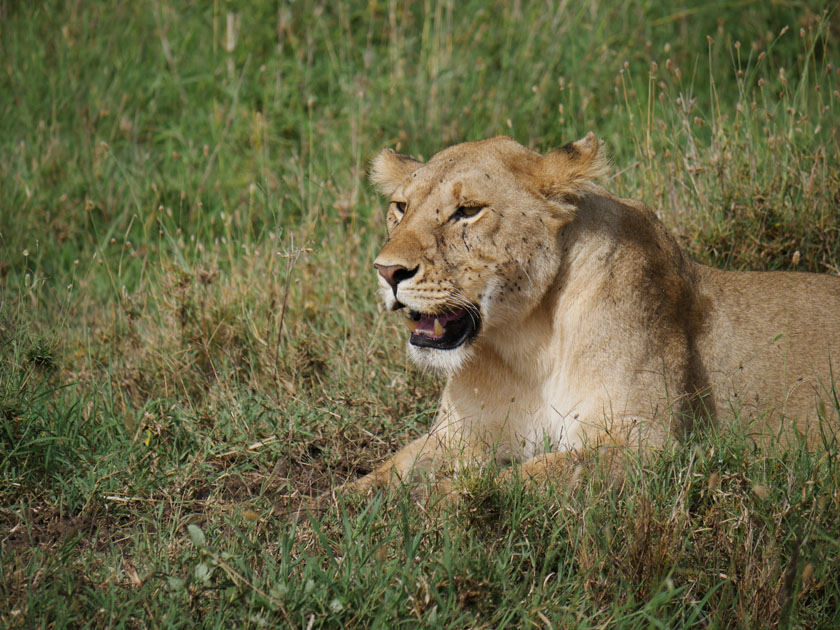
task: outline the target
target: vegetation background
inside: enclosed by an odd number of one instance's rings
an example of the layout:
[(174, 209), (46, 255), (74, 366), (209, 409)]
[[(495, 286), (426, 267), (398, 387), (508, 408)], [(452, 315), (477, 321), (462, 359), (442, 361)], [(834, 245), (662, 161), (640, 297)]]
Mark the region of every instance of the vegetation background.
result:
[[(317, 2), (0, 0), (0, 625), (13, 628), (300, 627), (840, 627), (840, 465), (836, 437), (817, 452), (756, 452), (737, 435), (723, 434), (666, 453), (649, 469), (633, 468), (623, 491), (607, 486), (597, 471), (570, 487), (535, 492), (496, 483), (490, 470), (466, 480), (460, 506), (431, 514), (404, 495), (389, 500), (342, 497), (324, 513), (301, 513), (304, 500), (370, 468), (430, 422), (441, 382), (405, 363), (403, 328), (377, 308), (371, 262), (383, 237), (383, 205), (364, 180), (367, 161), (385, 145), (425, 158), (451, 143), (504, 133), (542, 152), (595, 130), (613, 155), (612, 190), (651, 204), (696, 259), (724, 268), (840, 272), (840, 18), (829, 2), (790, 0), (653, 2), (649, 0), (534, 1), (385, 0)], [(836, 400), (819, 411), (835, 430), (840, 417)]]

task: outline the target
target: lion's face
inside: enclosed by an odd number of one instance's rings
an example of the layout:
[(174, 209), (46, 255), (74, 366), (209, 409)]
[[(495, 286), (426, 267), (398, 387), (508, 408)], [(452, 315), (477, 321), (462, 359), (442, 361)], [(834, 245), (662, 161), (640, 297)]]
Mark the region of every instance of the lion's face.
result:
[(504, 137), (458, 145), (440, 152), (425, 164), (384, 150), (373, 162), (372, 179), (390, 200), (387, 216), (388, 240), (376, 259), (381, 296), (388, 310), (404, 309), (410, 330), (409, 349), (411, 357), (420, 365), (454, 371), (466, 361), (475, 342), (504, 334), (527, 317), (553, 283), (562, 256), (557, 245), (559, 232), (574, 216), (574, 206), (569, 203), (584, 187), (574, 165), (589, 163), (592, 171), (599, 159), (597, 140), (592, 136), (543, 157)]

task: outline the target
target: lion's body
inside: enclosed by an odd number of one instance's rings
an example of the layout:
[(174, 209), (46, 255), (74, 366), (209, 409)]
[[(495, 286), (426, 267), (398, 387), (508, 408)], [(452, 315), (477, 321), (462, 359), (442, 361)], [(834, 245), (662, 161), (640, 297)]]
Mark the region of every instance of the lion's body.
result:
[[(356, 483), (357, 488), (464, 463), (481, 463), (494, 455), (499, 461), (519, 462), (548, 474), (543, 453), (578, 453), (601, 446), (658, 448), (671, 436), (681, 439), (699, 422), (721, 422), (737, 417), (754, 438), (791, 439), (794, 429), (812, 443), (819, 438), (818, 398), (828, 399), (840, 369), (840, 278), (798, 273), (723, 272), (690, 261), (654, 214), (640, 203), (616, 198), (591, 182), (606, 169), (597, 141), (592, 136), (542, 157), (505, 138), (453, 146), (424, 164), (384, 152), (374, 163), (373, 180), (398, 203), (389, 211), (389, 240), (377, 259), (385, 303), (393, 309), (405, 305), (428, 330), (412, 335), (411, 354), (418, 364), (444, 369), (449, 374), (437, 419), (429, 434), (411, 444), (375, 472)], [(455, 327), (463, 311), (480, 323), (461, 345), (443, 349), (447, 326)]]
[(725, 272), (698, 265), (700, 281), (698, 289), (710, 302), (706, 329), (698, 338), (698, 351), (707, 371), (718, 419), (724, 421), (734, 415), (750, 425), (743, 427), (752, 435), (779, 436), (787, 442), (794, 427), (813, 444), (820, 438), (817, 413), (819, 399), (827, 401), (829, 410), (833, 405), (832, 386), (840, 382), (840, 299), (840, 279), (825, 275), (783, 272)]

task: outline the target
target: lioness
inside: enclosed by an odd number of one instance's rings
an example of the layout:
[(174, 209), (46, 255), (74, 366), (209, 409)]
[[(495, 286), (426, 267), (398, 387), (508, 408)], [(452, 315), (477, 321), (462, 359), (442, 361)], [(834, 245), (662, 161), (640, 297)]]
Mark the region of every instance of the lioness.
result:
[(697, 423), (738, 419), (755, 440), (791, 440), (797, 433), (813, 444), (827, 428), (818, 418), (818, 399), (830, 392), (840, 372), (840, 277), (786, 272), (723, 272), (689, 260), (654, 213), (640, 202), (617, 198), (594, 182), (608, 170), (600, 141), (593, 134), (542, 156), (505, 137), (460, 144), (441, 151), (425, 163), (385, 150), (372, 161), (371, 180), (391, 202), (386, 218), (389, 237), (375, 262), (385, 308), (404, 312), (411, 333), (407, 352), (418, 365), (444, 371), (448, 376), (436, 420), (428, 434), (410, 443), (375, 471), (350, 485), (356, 491), (485, 462), (521, 463), (521, 474), (529, 478), (549, 478), (589, 449), (611, 451), (660, 448), (670, 436), (685, 438)]

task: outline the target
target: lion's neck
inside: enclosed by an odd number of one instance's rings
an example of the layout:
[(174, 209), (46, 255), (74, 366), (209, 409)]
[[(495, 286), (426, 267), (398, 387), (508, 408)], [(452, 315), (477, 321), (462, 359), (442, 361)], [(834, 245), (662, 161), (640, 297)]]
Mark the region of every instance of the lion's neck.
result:
[(553, 357), (557, 349), (552, 347), (557, 335), (554, 318), (560, 293), (557, 287), (553, 286), (543, 296), (537, 306), (518, 322), (512, 323), (504, 329), (486, 337), (478, 344), (470, 361), (461, 374), (468, 374), (474, 372), (485, 373), (491, 365), (494, 371), (516, 380), (535, 382), (542, 380), (551, 372)]
[(533, 383), (545, 382), (557, 376), (559, 364), (564, 363), (582, 329), (591, 329), (593, 322), (604, 318), (604, 303), (599, 296), (606, 284), (612, 283), (609, 263), (604, 266), (604, 261), (621, 257), (628, 246), (628, 236), (620, 225), (639, 212), (637, 208), (628, 207), (620, 200), (606, 194), (581, 201), (577, 218), (565, 227), (558, 236), (557, 251), (562, 252), (553, 280), (534, 307), (519, 320), (508, 324), (501, 330), (490, 331), (476, 346), (471, 359), (453, 378), (470, 380), (470, 374), (486, 375), (491, 365), (494, 372), (518, 381)]

